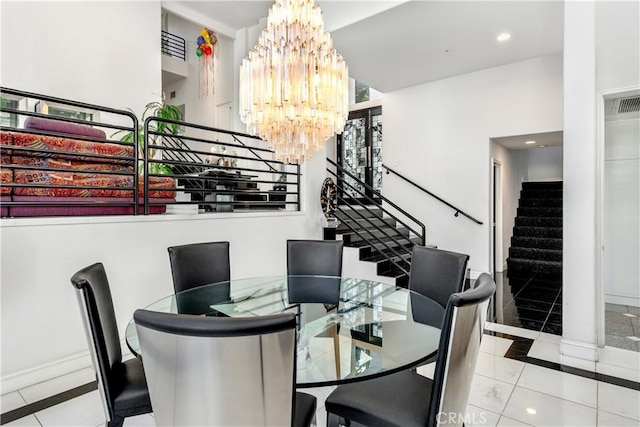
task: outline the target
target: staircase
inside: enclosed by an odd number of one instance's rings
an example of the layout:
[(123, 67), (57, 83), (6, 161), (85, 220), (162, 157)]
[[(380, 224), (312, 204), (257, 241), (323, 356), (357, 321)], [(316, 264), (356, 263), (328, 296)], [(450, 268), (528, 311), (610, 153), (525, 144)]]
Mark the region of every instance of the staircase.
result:
[(336, 230), (337, 238), (343, 241), (345, 248), (352, 248), (357, 251), (358, 260), (372, 265), (376, 275), (391, 278), (390, 283), (406, 288), (408, 284), (412, 250), (414, 245), (423, 243), (421, 237), (416, 236), (407, 228), (401, 225), (393, 218), (385, 216), (380, 208), (372, 206), (366, 208), (340, 204), (335, 213), (340, 223)]
[(561, 278), (562, 272), (562, 180), (553, 182), (525, 182), (522, 187), (509, 254), (507, 261), (509, 277), (518, 277), (527, 278), (535, 275), (543, 278), (556, 279)]

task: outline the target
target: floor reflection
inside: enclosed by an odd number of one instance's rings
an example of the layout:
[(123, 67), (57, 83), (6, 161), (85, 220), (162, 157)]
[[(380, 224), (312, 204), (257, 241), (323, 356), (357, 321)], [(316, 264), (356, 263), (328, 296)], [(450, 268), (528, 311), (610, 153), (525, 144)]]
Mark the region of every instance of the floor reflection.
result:
[[(496, 301), (494, 307), (495, 322), (507, 325), (558, 335), (562, 335), (562, 284), (561, 279), (545, 278), (534, 275), (526, 277), (508, 277), (507, 272), (497, 273), (496, 282)], [(605, 345), (640, 352), (640, 308), (631, 306), (606, 304), (605, 311)]]

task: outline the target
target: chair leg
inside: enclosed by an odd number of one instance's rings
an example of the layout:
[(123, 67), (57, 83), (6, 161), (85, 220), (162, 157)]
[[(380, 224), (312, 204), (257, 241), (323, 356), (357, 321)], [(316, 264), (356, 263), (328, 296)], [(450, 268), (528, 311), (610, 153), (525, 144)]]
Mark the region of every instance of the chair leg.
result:
[(327, 412), (327, 427), (333, 427), (348, 426), (348, 422), (346, 421), (341, 417), (329, 412)]
[(114, 419), (110, 420), (111, 421), (108, 420), (106, 424), (106, 427), (122, 427), (124, 422), (124, 417), (120, 416), (115, 416)]

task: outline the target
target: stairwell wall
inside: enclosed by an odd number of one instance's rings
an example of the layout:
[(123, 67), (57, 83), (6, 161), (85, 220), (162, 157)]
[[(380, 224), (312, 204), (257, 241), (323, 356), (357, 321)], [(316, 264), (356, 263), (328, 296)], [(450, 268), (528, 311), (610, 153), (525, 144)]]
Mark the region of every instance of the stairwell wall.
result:
[(462, 216), (454, 217), (453, 210), (390, 175), (384, 177), (384, 194), (424, 222), (427, 228), (427, 242), (445, 249), (469, 254), (472, 274), (490, 270), (490, 190), (491, 156), (490, 139), (496, 137), (557, 131), (562, 129), (563, 111), (562, 55), (554, 54), (390, 92), (383, 95), (385, 130), (384, 162), (402, 174), (483, 222), (480, 226)]

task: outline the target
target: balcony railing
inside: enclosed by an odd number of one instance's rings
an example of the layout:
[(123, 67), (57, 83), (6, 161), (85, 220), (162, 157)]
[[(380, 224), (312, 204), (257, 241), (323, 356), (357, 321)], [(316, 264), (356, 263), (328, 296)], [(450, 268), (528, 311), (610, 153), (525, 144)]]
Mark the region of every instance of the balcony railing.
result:
[(186, 61), (186, 44), (185, 39), (170, 33), (163, 30), (161, 33), (161, 50), (163, 54)]
[[(150, 117), (142, 126), (131, 112), (0, 87), (1, 112), (0, 135), (0, 217), (17, 217), (162, 214), (194, 214), (211, 212), (296, 211), (300, 209), (300, 167), (277, 162), (263, 140), (250, 135), (195, 124)], [(33, 108), (38, 102), (56, 106), (57, 110), (90, 112), (90, 120), (33, 112)], [(144, 128), (144, 140), (138, 141)]]

